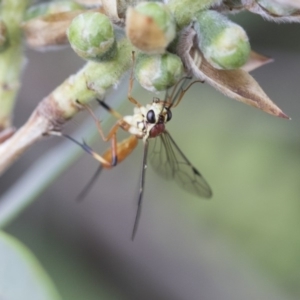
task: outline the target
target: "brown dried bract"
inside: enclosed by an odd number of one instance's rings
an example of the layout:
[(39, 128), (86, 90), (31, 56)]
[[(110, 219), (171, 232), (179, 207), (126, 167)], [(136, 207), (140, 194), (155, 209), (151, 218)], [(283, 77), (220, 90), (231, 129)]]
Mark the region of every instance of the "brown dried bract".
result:
[[(188, 72), (195, 76), (197, 78), (208, 83), (227, 96), (236, 100), (255, 107), (275, 116), (290, 119), (287, 115), (283, 113), (281, 109), (275, 104), (272, 101), (265, 93), (255, 79), (245, 71), (241, 69), (231, 70), (222, 70), (216, 69), (207, 62), (199, 48), (197, 46), (197, 37), (195, 31), (191, 25), (183, 31), (179, 39), (177, 48), (177, 52), (182, 58)], [(267, 59), (253, 52), (252, 55), (256, 61), (260, 59), (266, 63)]]
[(289, 5), (293, 7), (298, 8), (300, 9), (300, 0), (273, 0), (279, 4), (285, 5)]
[[(274, 21), (279, 23), (282, 22), (291, 22), (299, 23), (300, 21), (300, 10), (297, 10), (293, 13), (289, 15), (277, 15), (272, 13), (264, 8), (263, 6), (259, 5), (259, 3), (253, 3), (251, 6), (247, 7), (248, 10), (253, 13), (261, 15), (264, 18), (270, 21)], [(293, 7), (297, 8), (297, 6), (295, 5), (291, 7)]]
[(27, 43), (29, 46), (35, 49), (44, 49), (50, 46), (63, 45), (68, 43), (68, 40), (66, 34), (67, 29), (74, 17), (75, 17), (84, 11), (80, 10), (77, 10), (70, 12), (65, 12), (53, 14), (32, 19), (26, 22), (22, 25), (25, 35)]
[(220, 70), (213, 68), (203, 57), (202, 63), (200, 66), (199, 72), (201, 72), (201, 77), (205, 79), (205, 81), (221, 92), (227, 96), (236, 100), (255, 107), (260, 109), (272, 115), (288, 119), (290, 118), (287, 115), (283, 113), (281, 109), (276, 105), (272, 101), (265, 93), (255, 79), (245, 71), (241, 69), (231, 70)]
[(0, 127), (0, 144), (2, 143), (9, 138), (15, 133), (16, 129), (17, 128), (11, 127), (9, 127), (2, 130)]
[(102, 4), (102, 0), (75, 0), (75, 2), (76, 2), (83, 5), (92, 7), (93, 6), (100, 6)]
[(241, 68), (245, 71), (248, 72), (250, 72), (266, 64), (270, 63), (274, 61), (272, 58), (268, 57), (265, 56), (251, 50), (249, 58), (245, 65)]

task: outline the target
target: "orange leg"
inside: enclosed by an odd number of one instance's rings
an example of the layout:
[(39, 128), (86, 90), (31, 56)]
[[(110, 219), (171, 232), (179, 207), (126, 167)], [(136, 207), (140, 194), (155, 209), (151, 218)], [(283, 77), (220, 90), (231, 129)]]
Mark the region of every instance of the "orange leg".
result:
[[(115, 157), (117, 157), (116, 162), (119, 163), (125, 159), (135, 148), (137, 144), (137, 138), (134, 136), (130, 136), (130, 137), (124, 140), (117, 144), (116, 145), (116, 155)], [(106, 165), (100, 164), (97, 169), (95, 173), (91, 179), (88, 183), (80, 193), (77, 198), (77, 200), (81, 200), (84, 199), (88, 192), (95, 182), (99, 175), (102, 169), (102, 167), (108, 168), (112, 168), (113, 167), (113, 163), (110, 165)], [(103, 155), (102, 157), (104, 160), (113, 162), (114, 161), (114, 155), (113, 157), (112, 152), (109, 148)]]
[[(79, 101), (77, 101), (78, 104), (87, 110), (92, 117), (93, 119), (96, 124), (98, 132), (99, 133), (101, 137), (105, 142), (110, 140), (111, 142), (111, 160), (107, 160), (102, 157), (92, 150), (88, 145), (79, 143), (80, 142), (76, 142), (76, 144), (80, 145), (84, 150), (90, 154), (97, 160), (102, 163), (104, 167), (108, 167), (115, 166), (117, 163), (116, 147), (117, 147), (116, 137), (116, 133), (122, 123), (122, 116), (117, 112), (113, 110), (108, 107), (107, 108), (112, 115), (113, 115), (120, 120), (112, 127), (107, 136), (106, 137), (102, 129), (100, 121), (98, 119), (90, 107), (86, 104), (82, 104), (81, 105)], [(68, 137), (73, 141), (74, 141), (73, 138)], [(103, 102), (99, 100), (100, 103), (105, 103)]]
[[(117, 159), (117, 163), (119, 163), (126, 159), (136, 147), (138, 143), (138, 140), (136, 136), (132, 135), (127, 138), (116, 144), (116, 148), (115, 155)], [(108, 149), (103, 155), (104, 156), (102, 157), (108, 161), (114, 161), (112, 160), (114, 159), (113, 152)], [(109, 168), (113, 167), (111, 166), (113, 165), (109, 166), (105, 166), (103, 167)]]
[(118, 119), (117, 123), (114, 125), (106, 136), (103, 131), (100, 122), (94, 113), (89, 106), (85, 104), (81, 104), (77, 101), (78, 104), (86, 109), (92, 117), (96, 124), (99, 133), (101, 137), (104, 141), (111, 141), (111, 147), (101, 156), (85, 143), (81, 143), (76, 140), (70, 136), (59, 132), (52, 132), (49, 134), (55, 135), (64, 136), (78, 145), (85, 151), (94, 157), (98, 161), (106, 168), (110, 168), (114, 166), (119, 162), (125, 159), (133, 150), (137, 144), (137, 139), (135, 136), (131, 136), (118, 144), (116, 136), (117, 132), (120, 127), (127, 131), (129, 130), (129, 125), (124, 121), (122, 116), (116, 111), (109, 107), (104, 101), (98, 100), (99, 104), (102, 106)]
[(134, 76), (133, 76), (135, 60), (134, 50), (132, 53), (132, 57), (133, 65), (131, 71), (130, 80), (129, 80), (128, 97), (129, 101), (138, 107), (141, 107), (142, 106), (137, 100), (132, 97), (132, 94), (131, 96), (134, 80)]
[(133, 135), (129, 137), (118, 143), (116, 141), (116, 136), (114, 135), (112, 139), (112, 145), (110, 149), (109, 149), (101, 156), (97, 153), (91, 148), (87, 145), (86, 144), (82, 144), (80, 145), (85, 151), (91, 155), (98, 161), (106, 168), (111, 168), (115, 166), (119, 163), (121, 162), (128, 157), (135, 148), (137, 145), (138, 139)]
[(119, 120), (112, 128), (106, 137), (101, 127), (101, 123), (90, 107), (86, 104), (81, 104), (77, 101), (80, 105), (81, 106), (86, 109), (93, 119), (97, 127), (98, 131), (98, 132), (103, 140), (105, 142), (111, 139), (112, 137), (116, 132), (120, 126), (123, 127), (122, 117), (118, 112), (113, 110), (104, 103), (103, 101), (99, 100), (97, 101), (103, 106), (114, 116)]
[[(68, 135), (64, 134), (60, 132), (53, 131), (48, 133), (51, 135), (62, 136), (70, 140), (79, 146), (85, 151), (91, 155), (98, 161), (106, 168), (111, 168), (113, 167), (122, 161), (134, 150), (136, 146), (138, 141), (137, 137), (133, 135), (125, 139), (119, 143), (117, 143), (115, 133), (111, 137), (111, 142), (112, 140), (111, 148), (109, 149), (101, 156), (90, 147), (85, 142), (81, 143), (75, 139)], [(113, 128), (116, 128), (117, 123)]]

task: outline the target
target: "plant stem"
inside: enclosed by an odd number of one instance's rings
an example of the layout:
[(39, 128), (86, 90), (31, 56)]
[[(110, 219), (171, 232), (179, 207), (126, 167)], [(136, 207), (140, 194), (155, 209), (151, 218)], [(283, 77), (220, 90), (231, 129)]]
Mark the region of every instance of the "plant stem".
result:
[(84, 104), (96, 98), (103, 98), (109, 88), (116, 85), (125, 72), (131, 66), (131, 44), (125, 39), (118, 43), (118, 52), (115, 59), (101, 63), (89, 62), (76, 74), (72, 75), (59, 86), (49, 95), (43, 99), (34, 111), (28, 121), (10, 138), (0, 145), (0, 174), (7, 168), (27, 149), (38, 140), (45, 136), (49, 131), (61, 131), (61, 125), (76, 114), (80, 110), (80, 106), (76, 101)]
[(14, 107), (15, 99), (20, 86), (20, 75), (24, 63), (22, 42), (21, 39), (21, 32), (20, 25), (23, 20), (25, 10), (30, 2), (30, 0), (2, 0), (0, 7), (0, 18), (3, 20), (7, 27), (9, 38), (9, 45), (7, 49), (0, 53), (0, 108), (1, 106), (0, 115), (0, 130), (11, 126), (12, 118), (12, 111)]
[[(65, 140), (57, 146), (46, 153), (32, 165), (25, 175), (20, 178), (1, 198), (0, 207), (0, 228), (4, 227), (14, 220), (24, 209), (37, 199), (38, 195), (42, 193), (53, 181), (71, 165), (74, 163), (83, 152), (82, 149), (73, 144), (69, 141)], [(89, 144), (93, 138), (99, 136), (93, 120), (89, 118), (72, 136), (79, 141), (83, 136)], [(113, 107), (120, 106), (120, 105), (124, 99), (125, 89), (127, 85), (122, 86), (115, 91), (109, 100)], [(104, 120), (103, 125), (108, 120), (111, 115), (101, 108), (99, 108), (100, 114), (100, 119)], [(94, 131), (90, 129), (94, 127)]]

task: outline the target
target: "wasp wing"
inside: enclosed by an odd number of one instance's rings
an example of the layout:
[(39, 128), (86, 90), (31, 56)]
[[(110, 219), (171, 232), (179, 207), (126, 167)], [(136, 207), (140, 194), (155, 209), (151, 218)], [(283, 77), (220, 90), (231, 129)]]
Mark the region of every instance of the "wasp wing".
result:
[(212, 196), (212, 192), (210, 187), (201, 174), (190, 162), (183, 153), (177, 145), (169, 133), (166, 131), (151, 141), (150, 145), (151, 149), (149, 149), (149, 160), (155, 171), (160, 175), (166, 179), (173, 179), (185, 190), (189, 192), (198, 196), (208, 198)]

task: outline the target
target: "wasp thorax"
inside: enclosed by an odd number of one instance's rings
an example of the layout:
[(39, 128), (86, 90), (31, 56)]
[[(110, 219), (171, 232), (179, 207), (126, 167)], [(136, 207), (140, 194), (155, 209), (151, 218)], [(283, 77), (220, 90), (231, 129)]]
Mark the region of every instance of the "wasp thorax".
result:
[(165, 131), (165, 123), (158, 123), (150, 129), (149, 133), (149, 137), (152, 138), (156, 137), (161, 134)]
[(138, 121), (137, 124), (137, 128), (142, 131), (146, 130), (145, 129), (145, 127), (144, 122), (140, 121)]

